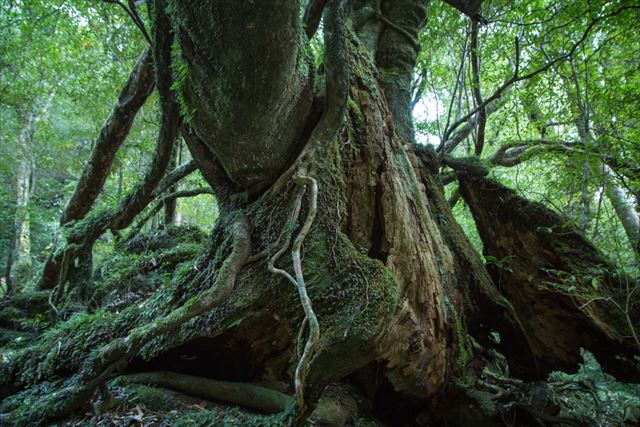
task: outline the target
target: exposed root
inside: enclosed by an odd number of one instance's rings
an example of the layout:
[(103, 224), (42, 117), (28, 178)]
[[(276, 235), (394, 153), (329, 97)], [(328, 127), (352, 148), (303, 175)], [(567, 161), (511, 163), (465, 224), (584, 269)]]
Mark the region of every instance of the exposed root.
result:
[[(259, 425), (290, 425), (290, 413), (286, 412), (294, 400), (293, 396), (258, 384), (223, 381), (164, 371), (131, 374), (118, 377), (118, 385), (141, 384), (155, 387), (166, 388), (197, 398), (228, 403), (255, 410), (267, 414), (280, 413), (281, 417), (274, 423), (268, 422)], [(361, 409), (362, 396), (352, 387), (341, 385), (333, 385), (326, 389), (310, 417), (310, 425), (354, 425), (354, 421), (362, 418)], [(362, 425), (380, 425), (371, 423), (363, 423)]]
[(71, 381), (69, 386), (62, 391), (60, 395), (61, 404), (54, 409), (53, 413), (44, 414), (50, 418), (57, 418), (68, 414), (90, 399), (96, 389), (109, 379), (125, 368), (130, 357), (134, 355), (148, 342), (157, 337), (175, 330), (189, 320), (211, 310), (225, 302), (231, 295), (235, 287), (236, 278), (251, 251), (250, 233), (248, 219), (244, 213), (239, 213), (233, 225), (233, 250), (225, 260), (214, 283), (197, 297), (150, 324), (143, 325), (135, 328), (125, 337), (114, 340), (107, 344), (97, 351), (95, 357), (89, 357), (83, 364), (75, 381)]
[(308, 322), (308, 318), (305, 316), (300, 326), (296, 342), (296, 356), (299, 360), (302, 356), (302, 350), (300, 347), (300, 343), (302, 342), (304, 334), (305, 328)]
[(69, 272), (72, 261), (76, 255), (84, 247), (80, 244), (72, 243), (68, 243), (64, 250), (60, 269), (60, 273), (57, 284), (51, 292), (50, 303), (55, 319), (60, 319), (60, 310), (56, 307), (61, 304), (63, 300), (69, 291), (67, 290), (69, 279)]
[(299, 360), (295, 373), (295, 385), (296, 397), (300, 414), (304, 414), (304, 390), (305, 380), (308, 373), (311, 361), (315, 353), (319, 341), (320, 333), (319, 324), (306, 289), (301, 263), (301, 258), (300, 254), (302, 245), (311, 228), (317, 212), (317, 197), (318, 189), (317, 182), (314, 178), (306, 176), (298, 176), (293, 179), (299, 185), (305, 185), (310, 191), (310, 202), (308, 214), (304, 224), (293, 244), (292, 251), (292, 258), (296, 283), (302, 306), (304, 310), (309, 330), (308, 338), (302, 355)]
[(145, 373), (131, 374), (120, 377), (119, 381), (126, 383), (137, 383), (170, 388), (194, 396), (217, 401), (222, 401), (267, 413), (276, 413), (284, 411), (292, 400), (291, 396), (272, 389), (248, 383), (222, 381), (163, 371)]
[[(290, 219), (286, 230), (283, 244), (269, 260), (268, 265), (269, 271), (282, 276), (295, 286), (298, 291), (302, 307), (305, 313), (305, 317), (300, 327), (296, 344), (299, 361), (296, 367), (294, 380), (298, 414), (305, 414), (304, 385), (310, 367), (310, 363), (316, 351), (320, 335), (319, 323), (311, 305), (311, 301), (307, 293), (301, 261), (301, 247), (313, 224), (317, 211), (317, 201), (318, 187), (316, 179), (303, 175), (297, 175), (293, 180), (299, 187), (299, 191), (296, 197)], [(291, 253), (295, 278), (285, 270), (276, 267), (275, 263), (284, 253), (288, 249), (300, 212), (302, 199), (305, 190), (309, 190), (310, 203), (306, 219), (293, 243)], [(306, 326), (308, 326), (309, 332), (307, 340), (301, 355), (297, 343), (301, 341)]]
[(275, 254), (268, 259), (268, 268), (271, 273), (277, 274), (282, 276), (292, 283), (296, 287), (298, 282), (286, 271), (275, 267), (275, 263), (289, 247), (293, 231), (295, 230), (300, 211), (302, 199), (304, 192), (304, 187), (301, 187), (297, 195), (289, 222), (285, 231), (284, 241), (281, 247), (277, 250)]

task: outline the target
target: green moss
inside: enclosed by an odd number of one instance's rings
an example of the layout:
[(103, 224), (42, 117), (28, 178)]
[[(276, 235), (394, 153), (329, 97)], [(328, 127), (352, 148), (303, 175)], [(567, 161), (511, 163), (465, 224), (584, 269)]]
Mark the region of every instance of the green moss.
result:
[(263, 427), (284, 427), (290, 424), (285, 421), (285, 416), (281, 414), (275, 415), (263, 415), (247, 413), (237, 408), (232, 408), (228, 409), (219, 409), (203, 411), (196, 411), (184, 413), (172, 416), (169, 419), (172, 426), (179, 427), (205, 426), (204, 425), (225, 427), (230, 426)]
[(53, 400), (48, 398), (59, 390), (61, 382), (43, 382), (6, 398), (0, 402), (0, 414), (11, 414), (11, 418), (0, 419), (0, 424), (10, 426), (23, 426), (42, 425), (41, 411), (34, 412), (34, 408), (52, 408), (54, 404)]
[(364, 121), (364, 116), (357, 102), (355, 102), (353, 98), (349, 96), (348, 101), (348, 107), (352, 117), (358, 122), (356, 123), (362, 124)]
[(458, 365), (461, 369), (465, 369), (467, 365), (471, 360), (473, 356), (469, 339), (466, 329), (460, 315), (452, 304), (446, 298), (446, 306), (449, 308), (450, 314), (453, 318), (455, 327), (456, 336), (456, 340), (458, 344), (458, 355), (457, 359)]
[(184, 409), (185, 405), (181, 400), (177, 393), (166, 389), (138, 384), (129, 384), (123, 387), (122, 393), (126, 396), (127, 404), (134, 404), (143, 406), (145, 409), (156, 412), (167, 412), (180, 409)]

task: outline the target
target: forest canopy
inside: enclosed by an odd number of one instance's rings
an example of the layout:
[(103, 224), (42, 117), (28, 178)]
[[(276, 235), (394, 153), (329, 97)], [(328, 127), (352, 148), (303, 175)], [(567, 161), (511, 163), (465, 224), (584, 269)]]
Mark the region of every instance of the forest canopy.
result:
[(112, 425), (314, 425), (465, 425), (480, 418), (485, 425), (632, 425), (640, 419), (640, 10), (635, 1), (369, 0), (128, 0), (1, 0), (0, 9), (0, 325), (0, 425)]

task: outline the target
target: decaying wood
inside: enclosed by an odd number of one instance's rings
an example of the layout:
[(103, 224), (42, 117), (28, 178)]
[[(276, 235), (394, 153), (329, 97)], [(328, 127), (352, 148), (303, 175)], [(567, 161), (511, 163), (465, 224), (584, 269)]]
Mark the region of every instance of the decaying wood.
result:
[[(492, 256), (488, 266), (497, 285), (515, 308), (531, 338), (532, 351), (540, 364), (547, 371), (555, 369), (568, 369), (580, 360), (579, 348), (590, 349), (611, 372), (625, 371), (615, 357), (632, 355), (634, 345), (630, 337), (631, 333), (625, 314), (608, 304), (605, 297), (589, 301), (594, 295), (595, 286), (608, 287), (613, 290), (624, 291), (625, 282), (633, 278), (617, 276), (612, 265), (580, 232), (572, 228), (557, 214), (540, 204), (526, 200), (516, 193), (493, 180), (473, 172), (459, 172), (460, 192), (471, 210), (484, 245), (485, 256)], [(638, 309), (628, 313), (638, 320)], [(569, 289), (575, 289), (573, 298)]]

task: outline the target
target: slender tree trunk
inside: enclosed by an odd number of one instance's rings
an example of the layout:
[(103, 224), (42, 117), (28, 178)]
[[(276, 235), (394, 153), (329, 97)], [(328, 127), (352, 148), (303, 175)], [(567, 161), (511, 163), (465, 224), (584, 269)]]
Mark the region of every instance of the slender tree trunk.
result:
[(610, 201), (625, 231), (628, 240), (634, 252), (637, 259), (640, 260), (640, 219), (637, 208), (637, 202), (634, 202), (631, 196), (627, 194), (621, 186), (617, 182), (617, 177), (611, 168), (603, 163), (600, 170), (603, 176), (605, 194)]
[[(5, 273), (5, 278), (8, 290), (16, 278), (19, 285), (24, 285), (24, 281), (28, 280), (31, 273), (31, 254), (30, 199), (35, 190), (36, 178), (36, 168), (34, 148), (34, 136), (38, 123), (46, 121), (54, 94), (48, 96), (43, 105), (31, 108), (40, 110), (36, 112), (29, 111), (21, 115), (23, 125), (18, 140), (19, 165), (16, 175), (16, 187), (15, 210), (13, 232), (10, 242)], [(14, 269), (20, 270), (14, 278)]]
[[(9, 249), (5, 278), (8, 287), (14, 287), (14, 280), (13, 269), (19, 265), (28, 268), (31, 262), (30, 255), (30, 220), (29, 203), (35, 181), (34, 171), (35, 167), (31, 143), (36, 124), (36, 119), (33, 113), (29, 111), (22, 120), (24, 124), (18, 138), (19, 144), (19, 164), (16, 176), (16, 186), (15, 213), (12, 236)], [(25, 279), (24, 275), (20, 275), (18, 282)]]
[[(177, 209), (178, 197), (164, 198), (164, 211), (163, 226), (165, 227), (172, 226), (176, 224), (177, 214)], [(176, 165), (180, 163), (179, 155), (180, 149), (181, 144), (177, 144), (172, 155), (169, 165), (170, 170), (174, 169)], [(168, 189), (169, 194), (177, 192), (177, 186), (173, 186)]]
[[(617, 177), (611, 168), (599, 159), (596, 159), (594, 170), (601, 174), (605, 194), (610, 201), (622, 225), (631, 249), (635, 255), (637, 260), (640, 260), (640, 218), (637, 207), (632, 199), (626, 196), (626, 193), (617, 181)], [(574, 123), (587, 154), (592, 150), (596, 156), (600, 149), (598, 141), (591, 130), (590, 109), (583, 101), (574, 63), (571, 62), (573, 80), (563, 77), (568, 97), (571, 102), (571, 106), (575, 113)], [(583, 193), (583, 204), (588, 206), (588, 202), (584, 202), (585, 198)], [(589, 169), (589, 164), (585, 163), (585, 169)], [(585, 170), (585, 182), (588, 171)], [(584, 159), (587, 163), (591, 159)], [(584, 91), (589, 91), (587, 86)]]

